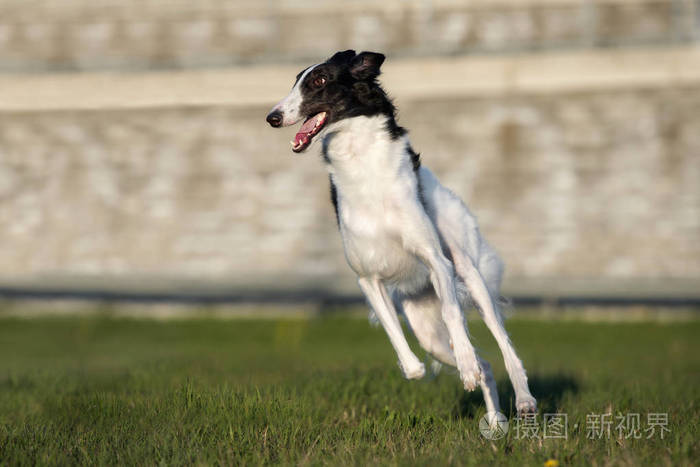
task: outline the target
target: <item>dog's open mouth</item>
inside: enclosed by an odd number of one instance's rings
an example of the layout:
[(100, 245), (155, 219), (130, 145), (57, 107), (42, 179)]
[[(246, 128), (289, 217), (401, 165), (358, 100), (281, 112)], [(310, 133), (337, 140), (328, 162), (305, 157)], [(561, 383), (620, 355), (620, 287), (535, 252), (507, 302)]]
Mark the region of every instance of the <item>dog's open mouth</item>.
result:
[(327, 120), (327, 112), (320, 112), (307, 119), (303, 124), (298, 132), (297, 132), (293, 141), (291, 141), (292, 149), (295, 153), (302, 152), (311, 142), (313, 138), (324, 126)]

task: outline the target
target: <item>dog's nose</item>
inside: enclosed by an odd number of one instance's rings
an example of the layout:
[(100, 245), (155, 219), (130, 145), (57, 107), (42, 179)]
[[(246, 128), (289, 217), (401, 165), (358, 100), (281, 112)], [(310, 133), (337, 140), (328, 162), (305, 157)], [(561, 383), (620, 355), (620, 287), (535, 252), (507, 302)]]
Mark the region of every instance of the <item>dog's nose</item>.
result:
[(273, 111), (267, 116), (266, 121), (273, 127), (280, 127), (282, 123), (283, 117), (282, 113), (278, 111)]

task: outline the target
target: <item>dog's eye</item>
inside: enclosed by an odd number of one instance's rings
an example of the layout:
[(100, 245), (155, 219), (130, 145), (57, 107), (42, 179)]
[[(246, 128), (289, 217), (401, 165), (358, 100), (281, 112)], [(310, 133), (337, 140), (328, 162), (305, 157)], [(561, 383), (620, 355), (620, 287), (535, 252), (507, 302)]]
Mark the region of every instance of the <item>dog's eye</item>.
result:
[(313, 83), (314, 87), (320, 88), (320, 87), (324, 86), (326, 82), (326, 78), (322, 76), (321, 76), (314, 78)]

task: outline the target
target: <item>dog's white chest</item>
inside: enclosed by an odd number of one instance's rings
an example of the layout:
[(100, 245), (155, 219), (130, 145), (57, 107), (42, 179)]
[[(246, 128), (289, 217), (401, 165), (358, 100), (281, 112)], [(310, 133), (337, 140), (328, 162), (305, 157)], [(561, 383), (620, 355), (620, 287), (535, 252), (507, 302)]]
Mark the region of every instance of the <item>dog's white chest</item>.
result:
[(359, 277), (378, 277), (403, 287), (425, 282), (428, 276), (427, 269), (419, 259), (404, 246), (403, 234), (412, 226), (406, 225), (405, 206), (412, 201), (417, 200), (415, 176), (409, 161), (403, 151), (403, 143), (378, 140), (360, 141), (358, 137), (348, 141), (342, 137), (332, 140), (329, 151), (332, 162), (332, 179), (336, 186), (340, 229), (347, 261)]

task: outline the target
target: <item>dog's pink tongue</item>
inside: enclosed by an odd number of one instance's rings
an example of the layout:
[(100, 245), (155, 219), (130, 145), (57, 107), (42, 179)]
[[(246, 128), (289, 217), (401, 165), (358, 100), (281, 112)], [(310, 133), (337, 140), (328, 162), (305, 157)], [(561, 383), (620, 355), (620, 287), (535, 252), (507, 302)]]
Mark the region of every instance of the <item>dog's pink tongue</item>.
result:
[(316, 125), (317, 117), (316, 115), (305, 122), (297, 133), (295, 137), (295, 143), (299, 143), (300, 141), (304, 141), (309, 134), (313, 131)]

